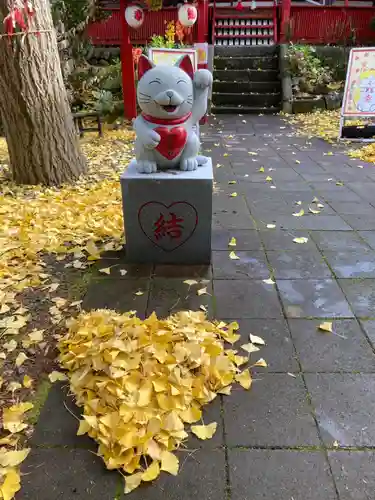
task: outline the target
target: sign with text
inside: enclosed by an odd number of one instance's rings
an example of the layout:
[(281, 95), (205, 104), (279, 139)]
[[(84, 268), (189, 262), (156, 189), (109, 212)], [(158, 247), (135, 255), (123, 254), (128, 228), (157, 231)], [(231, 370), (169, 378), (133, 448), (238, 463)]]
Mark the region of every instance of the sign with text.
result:
[(155, 64), (160, 65), (175, 65), (179, 58), (184, 55), (189, 55), (192, 61), (193, 67), (195, 72), (197, 69), (197, 57), (196, 50), (191, 48), (172, 49), (162, 48), (148, 48), (148, 56)]
[[(375, 118), (375, 47), (362, 47), (351, 49), (348, 64), (343, 101), (341, 114), (339, 138), (349, 138), (359, 140), (372, 140), (372, 130), (370, 134), (366, 122), (362, 125), (351, 125), (345, 126), (345, 119)], [(347, 128), (349, 131), (349, 136), (344, 132)]]

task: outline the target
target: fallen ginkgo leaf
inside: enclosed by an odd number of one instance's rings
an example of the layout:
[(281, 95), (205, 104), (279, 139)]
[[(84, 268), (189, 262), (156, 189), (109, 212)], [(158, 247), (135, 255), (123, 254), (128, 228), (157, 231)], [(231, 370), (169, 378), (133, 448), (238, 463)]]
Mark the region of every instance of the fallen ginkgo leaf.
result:
[(107, 275), (110, 275), (110, 271), (111, 273), (110, 269), (112, 268), (108, 267), (106, 268), (99, 269), (99, 272)]
[(296, 217), (300, 217), (304, 215), (305, 213), (304, 209), (301, 209), (299, 212), (291, 214)]
[(306, 237), (297, 237), (293, 239), (293, 242), (300, 244), (303, 244), (308, 242), (308, 238)]
[(249, 336), (250, 341), (252, 344), (265, 345), (265, 341), (260, 337), (256, 335), (254, 335), (250, 333)]
[(250, 373), (248, 369), (245, 370), (243, 370), (239, 375), (238, 373), (235, 377), (235, 379), (243, 388), (247, 390), (250, 389), (250, 388), (252, 384), (252, 379)]
[(197, 284), (199, 283), (195, 280), (186, 280), (184, 281), (183, 282), (183, 283), (189, 285), (187, 286), (192, 286)]
[(332, 333), (333, 331), (332, 326), (333, 328), (332, 322), (324, 322), (320, 324), (318, 328), (322, 331)]
[(57, 371), (52, 371), (48, 376), (49, 379), (51, 383), (54, 383), (58, 381), (66, 381), (67, 379), (66, 373), (65, 375), (64, 373)]
[(231, 251), (229, 255), (229, 258), (232, 260), (238, 260), (240, 259), (234, 251)]
[(266, 279), (262, 280), (265, 284), (273, 284), (276, 282), (271, 278)]
[(213, 422), (207, 425), (195, 425), (191, 426), (191, 430), (198, 438), (202, 440), (211, 439), (216, 431), (217, 427), (217, 422)]
[(229, 246), (235, 247), (237, 244), (236, 238), (234, 237), (232, 237), (229, 242), (228, 245)]

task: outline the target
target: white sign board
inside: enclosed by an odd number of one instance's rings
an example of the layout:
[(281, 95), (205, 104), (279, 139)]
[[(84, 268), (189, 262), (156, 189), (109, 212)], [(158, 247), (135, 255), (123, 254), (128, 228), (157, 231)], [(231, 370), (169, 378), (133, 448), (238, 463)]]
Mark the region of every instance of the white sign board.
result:
[[(342, 139), (342, 130), (345, 123), (345, 119), (375, 118), (375, 47), (361, 47), (351, 49), (348, 64), (344, 94), (342, 107), (340, 124), (339, 139)], [(375, 141), (375, 139), (356, 139), (363, 141)]]
[(178, 49), (156, 48), (149, 48), (148, 53), (149, 59), (153, 61), (157, 65), (174, 65), (182, 55), (189, 55), (192, 61), (193, 67), (195, 72), (197, 69), (197, 55), (195, 49), (187, 48)]

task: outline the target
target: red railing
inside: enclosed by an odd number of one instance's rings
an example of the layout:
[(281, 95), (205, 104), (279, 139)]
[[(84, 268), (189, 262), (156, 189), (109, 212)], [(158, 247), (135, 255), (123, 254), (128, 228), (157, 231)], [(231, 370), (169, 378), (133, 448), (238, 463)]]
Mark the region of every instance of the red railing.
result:
[(375, 33), (370, 27), (370, 20), (375, 17), (375, 8), (369, 7), (334, 7), (306, 6), (296, 7), (292, 5), (290, 11), (290, 21), (286, 31), (288, 32), (287, 36), (290, 41), (295, 42), (316, 44), (359, 43), (367, 43), (375, 40)]
[[(147, 11), (145, 14), (145, 20), (142, 26), (138, 29), (129, 28), (131, 41), (133, 45), (141, 44), (145, 44), (150, 40), (153, 35), (164, 35), (167, 23), (173, 20), (178, 21), (177, 8), (167, 8), (159, 11)], [(93, 45), (110, 46), (120, 45), (121, 41), (121, 30), (120, 9), (112, 10), (111, 16), (102, 22), (96, 22), (89, 25), (88, 30), (88, 35)], [(189, 36), (195, 41), (197, 36), (197, 22), (193, 27), (192, 32)]]

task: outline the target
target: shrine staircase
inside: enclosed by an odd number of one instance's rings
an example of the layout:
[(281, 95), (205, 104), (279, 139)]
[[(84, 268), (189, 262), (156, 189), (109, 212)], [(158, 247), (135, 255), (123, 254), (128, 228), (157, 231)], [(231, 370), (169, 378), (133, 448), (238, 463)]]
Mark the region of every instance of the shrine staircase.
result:
[(214, 53), (214, 77), (211, 112), (215, 114), (222, 113), (257, 113), (276, 113), (280, 111), (282, 99), (281, 88), (281, 82), (279, 74), (279, 48), (276, 44), (271, 46), (215, 46)]

